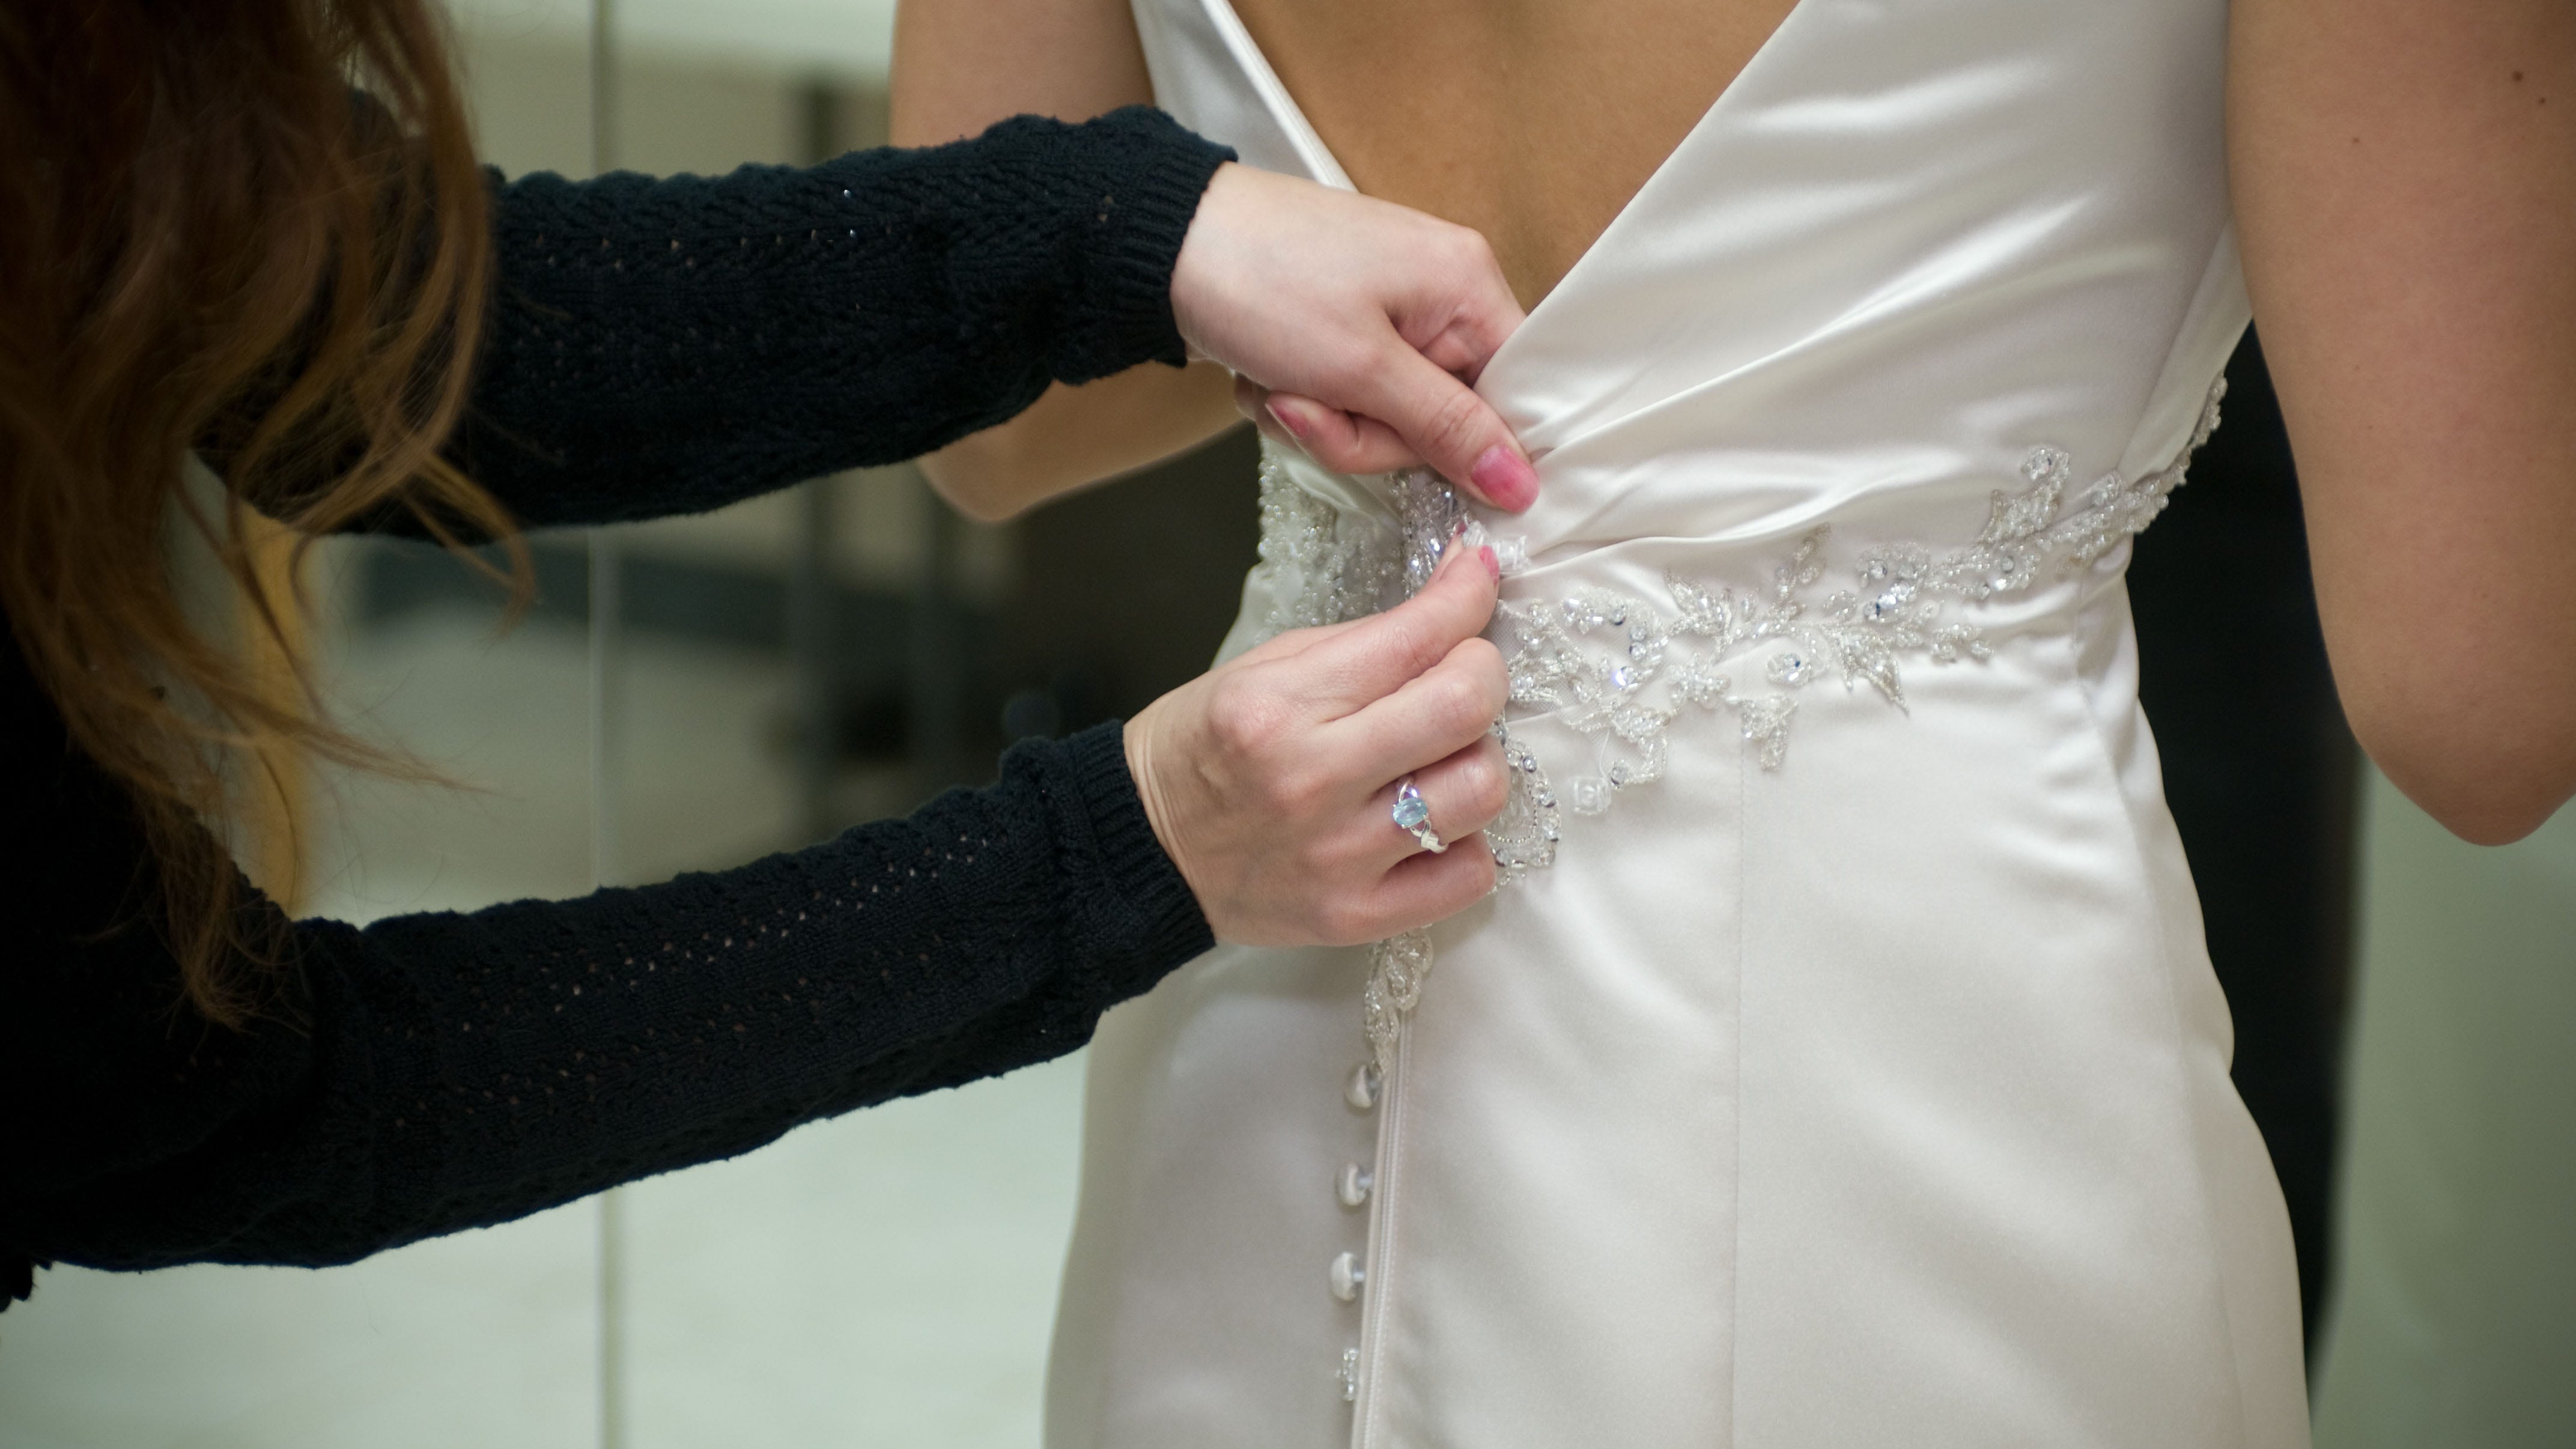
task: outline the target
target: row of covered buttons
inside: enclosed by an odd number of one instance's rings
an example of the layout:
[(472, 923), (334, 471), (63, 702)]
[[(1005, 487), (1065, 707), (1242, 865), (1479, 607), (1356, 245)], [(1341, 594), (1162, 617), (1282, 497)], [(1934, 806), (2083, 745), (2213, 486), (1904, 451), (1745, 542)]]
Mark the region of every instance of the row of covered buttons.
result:
[[(1327, 1283), (1334, 1297), (1343, 1302), (1355, 1302), (1366, 1284), (1367, 1272), (1362, 1260), (1353, 1252), (1342, 1252), (1327, 1267)], [(1373, 1111), (1379, 1100), (1383, 1084), (1379, 1067), (1372, 1061), (1354, 1069), (1345, 1086), (1345, 1099), (1355, 1111)], [(1343, 1208), (1357, 1210), (1367, 1203), (1374, 1185), (1372, 1172), (1355, 1162), (1344, 1165), (1335, 1183), (1335, 1196)], [(1337, 1378), (1344, 1402), (1356, 1402), (1359, 1383), (1360, 1353), (1356, 1345), (1345, 1349)]]

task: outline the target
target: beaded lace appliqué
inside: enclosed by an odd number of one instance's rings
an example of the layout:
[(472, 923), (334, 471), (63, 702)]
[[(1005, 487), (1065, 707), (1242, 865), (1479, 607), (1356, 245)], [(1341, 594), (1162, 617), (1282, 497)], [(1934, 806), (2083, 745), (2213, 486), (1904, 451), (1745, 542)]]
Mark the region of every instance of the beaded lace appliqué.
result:
[[(2025, 490), (1992, 492), (1987, 523), (1973, 545), (1943, 556), (1911, 543), (1874, 548), (1854, 560), (1850, 584), (1819, 595), (1831, 526), (1814, 528), (1775, 569), (1769, 591), (1745, 595), (1666, 574), (1666, 606), (1605, 590), (1581, 590), (1555, 605), (1506, 603), (1498, 609), (1521, 641), (1510, 661), (1511, 701), (1600, 740), (1599, 770), (1569, 782), (1577, 814), (1606, 813), (1617, 791), (1661, 778), (1667, 764), (1669, 727), (1686, 709), (1730, 710), (1767, 771), (1783, 765), (1798, 689), (1821, 677), (1838, 677), (1848, 690), (1865, 682), (1900, 711), (1905, 705), (1902, 665), (1911, 658), (1946, 664), (1989, 655), (1982, 628), (1950, 617), (1953, 603), (1979, 604), (2027, 590), (2050, 571), (2064, 577), (2094, 564), (2119, 541), (2144, 531), (2186, 479), (2190, 458), (2216, 428), (2223, 383), (2211, 393), (2187, 447), (2170, 466), (2133, 481), (2108, 473), (2084, 490), (2075, 513), (2058, 517), (2073, 479), (2071, 456), (2055, 446), (2032, 449), (2022, 465)], [(1741, 693), (1720, 666), (1776, 641), (1780, 645), (1761, 665), (1768, 693)]]
[(1383, 529), (1369, 520), (1345, 517), (1338, 509), (1288, 480), (1275, 460), (1265, 454), (1261, 464), (1259, 560), (1262, 570), (1293, 575), (1293, 584), (1281, 591), (1260, 631), (1263, 640), (1291, 630), (1330, 624), (1381, 611), (1404, 596), (1397, 586), (1402, 571)]
[[(1265, 640), (1288, 630), (1329, 624), (1380, 612), (1427, 584), (1453, 540), (1472, 547), (1494, 543), (1508, 573), (1522, 561), (1513, 543), (1489, 539), (1453, 487), (1425, 470), (1413, 470), (1391, 480), (1397, 524), (1349, 516), (1295, 484), (1267, 455), (1261, 466), (1261, 565), (1282, 586), (1257, 636)], [(1551, 864), (1560, 832), (1555, 795), (1534, 753), (1510, 735), (1506, 720), (1493, 725), (1512, 776), (1505, 810), (1483, 833), (1503, 881)], [(1427, 931), (1416, 930), (1373, 944), (1370, 975), (1363, 992), (1364, 1031), (1380, 1069), (1388, 1067), (1403, 1020), (1417, 1004), (1434, 955)]]
[[(1775, 568), (1769, 589), (1745, 594), (1667, 574), (1663, 601), (1589, 588), (1549, 602), (1506, 602), (1497, 609), (1518, 643), (1509, 660), (1511, 702), (1525, 719), (1546, 717), (1596, 739), (1595, 769), (1569, 780), (1569, 805), (1578, 815), (1605, 814), (1620, 791), (1660, 779), (1669, 763), (1669, 729), (1688, 710), (1731, 713), (1766, 772), (1782, 767), (1799, 691), (1823, 676), (1870, 687), (1900, 712), (1906, 705), (1902, 667), (1912, 660), (1944, 665), (1989, 657), (1983, 629), (1953, 616), (1953, 606), (1983, 604), (2086, 569), (2159, 516), (2218, 422), (2224, 379), (2211, 391), (2188, 443), (2170, 465), (2133, 481), (2109, 472), (2086, 487), (2061, 519), (2075, 474), (2067, 451), (2044, 445), (2025, 456), (2020, 491), (1994, 490), (1985, 527), (1967, 548), (1941, 555), (1914, 543), (1873, 547), (1851, 562), (1849, 585), (1826, 582), (1830, 525), (1808, 531)], [(1262, 563), (1297, 570), (1296, 586), (1275, 605), (1264, 635), (1376, 613), (1426, 583), (1460, 526), (1469, 547), (1488, 542), (1453, 489), (1424, 471), (1394, 481), (1399, 528), (1345, 517), (1264, 462)], [(1558, 791), (1534, 754), (1497, 721), (1512, 783), (1505, 815), (1484, 832), (1505, 884), (1553, 863), (1559, 836)], [(1404, 1018), (1417, 1003), (1434, 956), (1427, 932), (1415, 931), (1375, 944), (1363, 1004), (1365, 1033), (1380, 1067), (1388, 1064)], [(1738, 690), (1734, 675), (1764, 650), (1758, 687)]]
[(1414, 470), (1391, 480), (1398, 522), (1350, 516), (1289, 480), (1276, 460), (1265, 454), (1260, 470), (1260, 567), (1285, 583), (1258, 634), (1263, 641), (1289, 630), (1344, 622), (1391, 608), (1427, 582), (1457, 530), (1470, 522), (1466, 506), (1452, 487), (1426, 471)]

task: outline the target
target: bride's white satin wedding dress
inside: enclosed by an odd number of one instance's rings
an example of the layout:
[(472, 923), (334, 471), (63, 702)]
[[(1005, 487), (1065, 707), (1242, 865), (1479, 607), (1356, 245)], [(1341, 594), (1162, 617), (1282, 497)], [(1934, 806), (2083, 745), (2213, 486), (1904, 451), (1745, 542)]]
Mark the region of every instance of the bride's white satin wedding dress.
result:
[[(2298, 1315), (2287, 1225), (2263, 1146), (2229, 1083), (2230, 1027), (2136, 697), (2123, 563), (2180, 472), (2246, 314), (2220, 148), (2225, 0), (1806, 0), (1491, 364), (1480, 385), (1540, 457), (1541, 501), (1520, 521), (1529, 563), (1505, 582), (1515, 679), (1516, 881), (1430, 935), (1437, 958), (1377, 1077), (1361, 1027), (1369, 951), (1221, 949), (1104, 1021), (1091, 1058), (1084, 1179), (1047, 1397), (1056, 1449), (1668, 1446), (2289, 1446), (2306, 1442)], [(1381, 605), (1402, 568), (1400, 489), (1274, 454), (1266, 465), (1265, 548), (1234, 640)], [(1135, 0), (1158, 102), (1260, 166), (1348, 184), (1224, 0)]]

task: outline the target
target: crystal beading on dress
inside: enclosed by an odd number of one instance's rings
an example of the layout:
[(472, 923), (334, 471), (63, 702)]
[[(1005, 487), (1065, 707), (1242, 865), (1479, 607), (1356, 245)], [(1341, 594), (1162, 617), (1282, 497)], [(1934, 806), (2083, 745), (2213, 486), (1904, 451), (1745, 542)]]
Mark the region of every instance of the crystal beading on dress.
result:
[[(2223, 379), (2208, 396), (2189, 442), (2171, 464), (2134, 482), (2108, 472), (2087, 489), (2077, 513), (2057, 518), (2073, 474), (2070, 455), (2056, 446), (2033, 448), (2022, 465), (2023, 492), (1993, 491), (1988, 522), (1971, 547), (1941, 557), (1916, 544), (1884, 545), (1863, 553), (1852, 568), (1855, 586), (1815, 598), (1831, 526), (1813, 528), (1777, 567), (1767, 597), (1708, 587), (1667, 573), (1670, 619), (1645, 600), (1600, 589), (1578, 591), (1556, 607), (1505, 601), (1497, 610), (1522, 641), (1509, 662), (1511, 702), (1598, 739), (1597, 772), (1571, 781), (1577, 814), (1605, 813), (1617, 791), (1662, 777), (1668, 758), (1667, 731), (1685, 708), (1732, 709), (1766, 772), (1781, 768), (1797, 690), (1824, 674), (1837, 675), (1848, 689), (1865, 681), (1900, 711), (1906, 706), (1900, 664), (1910, 656), (1945, 665), (1990, 653), (1981, 627), (1946, 617), (1951, 601), (1979, 604), (2028, 590), (2053, 568), (2062, 577), (2093, 565), (2119, 541), (2144, 531), (2186, 479), (2190, 460), (2218, 425)], [(1763, 676), (1779, 689), (1761, 697), (1739, 694), (1718, 665), (1775, 642), (1784, 645), (1763, 663)], [(1624, 648), (1584, 647), (1594, 634), (1624, 635)]]
[(1276, 460), (1265, 451), (1260, 468), (1260, 507), (1259, 568), (1272, 574), (1293, 573), (1294, 585), (1283, 589), (1257, 637), (1263, 642), (1291, 630), (1333, 624), (1383, 611), (1404, 597), (1402, 563), (1392, 538), (1373, 520), (1349, 516), (1288, 479)]
[[(1982, 628), (1948, 617), (1953, 601), (1973, 606), (2029, 590), (2050, 572), (2069, 577), (2152, 524), (2219, 423), (2223, 376), (2209, 393), (2189, 440), (2169, 465), (2133, 481), (2108, 471), (2082, 493), (2077, 511), (2059, 518), (2074, 475), (2071, 454), (2055, 446), (2034, 447), (2023, 460), (2021, 491), (1993, 490), (1987, 523), (1972, 545), (1945, 555), (1913, 542), (1872, 547), (1852, 564), (1853, 586), (1817, 598), (1831, 525), (1812, 528), (1774, 570), (1771, 588), (1759, 595), (1665, 575), (1668, 613), (1645, 599), (1598, 588), (1578, 590), (1553, 604), (1505, 600), (1496, 613), (1518, 640), (1508, 662), (1511, 704), (1596, 739), (1595, 770), (1569, 782), (1577, 815), (1606, 815), (1620, 791), (1662, 778), (1669, 761), (1668, 731), (1687, 709), (1731, 711), (1766, 773), (1781, 769), (1798, 690), (1827, 674), (1851, 689), (1865, 681), (1899, 712), (1906, 707), (1901, 664), (1912, 657), (1943, 665), (1990, 655)], [(1297, 587), (1283, 592), (1261, 636), (1379, 613), (1426, 584), (1450, 545), (1496, 546), (1507, 578), (1525, 563), (1517, 542), (1493, 540), (1453, 487), (1425, 469), (1389, 478), (1397, 528), (1349, 518), (1298, 485), (1266, 454), (1261, 468), (1262, 565), (1297, 570)], [(1507, 809), (1484, 833), (1503, 885), (1553, 863), (1560, 833), (1556, 788), (1534, 752), (1511, 734), (1508, 716), (1493, 727), (1506, 755)], [(1375, 1063), (1384, 1069), (1434, 962), (1429, 933), (1417, 930), (1373, 944), (1362, 1021)], [(1719, 665), (1778, 644), (1760, 668), (1772, 691), (1740, 694)]]

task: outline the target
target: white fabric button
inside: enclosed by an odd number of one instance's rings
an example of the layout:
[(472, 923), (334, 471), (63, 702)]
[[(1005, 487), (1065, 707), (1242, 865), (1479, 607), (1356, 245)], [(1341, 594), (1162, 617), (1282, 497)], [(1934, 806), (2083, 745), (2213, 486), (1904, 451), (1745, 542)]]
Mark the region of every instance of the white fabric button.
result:
[(1374, 1061), (1361, 1065), (1353, 1070), (1346, 1085), (1346, 1099), (1353, 1108), (1363, 1111), (1371, 1110), (1377, 1104), (1382, 1078)]
[(1357, 1297), (1366, 1280), (1366, 1272), (1353, 1253), (1345, 1252), (1336, 1257), (1330, 1266), (1328, 1277), (1333, 1295), (1340, 1300), (1348, 1303)]
[(1337, 1198), (1344, 1207), (1355, 1209), (1365, 1204), (1373, 1187), (1373, 1174), (1354, 1163), (1345, 1165), (1336, 1184)]

